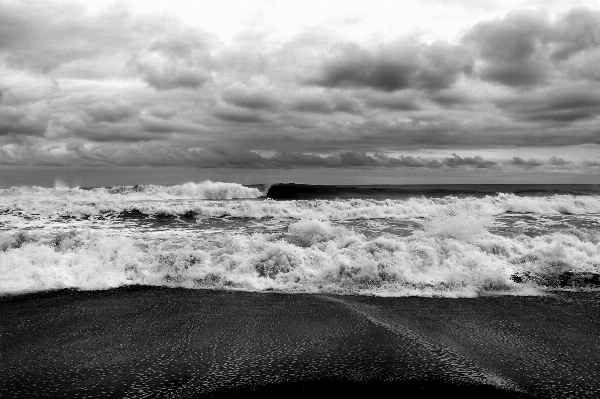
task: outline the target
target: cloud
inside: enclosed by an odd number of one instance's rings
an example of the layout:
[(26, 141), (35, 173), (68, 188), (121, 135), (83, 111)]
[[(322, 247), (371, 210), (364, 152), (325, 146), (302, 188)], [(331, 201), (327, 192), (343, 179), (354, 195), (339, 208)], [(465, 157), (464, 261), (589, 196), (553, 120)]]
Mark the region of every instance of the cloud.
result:
[(374, 92), (369, 92), (365, 97), (366, 104), (370, 107), (401, 111), (415, 111), (420, 109), (422, 107), (418, 104), (419, 94), (409, 91), (404, 91), (396, 93)]
[(177, 110), (169, 106), (163, 105), (165, 104), (161, 104), (157, 106), (156, 106), (149, 110), (149, 113), (153, 116), (163, 119), (170, 119), (177, 115)]
[(600, 47), (600, 12), (584, 8), (576, 8), (554, 21), (550, 21), (545, 14), (531, 10), (520, 10), (509, 13), (504, 18), (478, 23), (463, 36), (462, 43), (475, 49), (480, 61), (476, 70), (481, 79), (513, 87), (524, 87), (546, 84), (558, 72), (564, 70), (568, 72), (579, 69), (579, 75), (598, 80), (597, 74), (593, 74), (596, 56), (589, 57)]
[(144, 132), (153, 133), (164, 133), (187, 132), (201, 132), (207, 128), (203, 125), (190, 122), (185, 120), (157, 117), (151, 114), (142, 114), (138, 119)]
[(557, 22), (551, 34), (551, 39), (554, 43), (556, 47), (551, 56), (553, 60), (563, 61), (580, 52), (590, 49), (600, 47), (600, 12), (591, 10), (586, 8), (575, 8), (565, 15), (564, 18)]
[(547, 66), (538, 56), (538, 51), (542, 46), (542, 42), (549, 29), (549, 22), (546, 18), (533, 11), (518, 11), (509, 13), (503, 19), (481, 22), (472, 28), (463, 38), (464, 43), (473, 45), (482, 61), (482, 65), (478, 69), (479, 75), (484, 79), (511, 86), (535, 85), (544, 82), (547, 77)]
[(0, 106), (0, 136), (14, 135), (18, 136), (22, 135), (27, 136), (40, 136), (44, 135), (50, 122), (50, 113), (46, 102), (40, 102), (22, 106)]
[(454, 153), (453, 152), (452, 157), (444, 159), (444, 164), (449, 167), (470, 166), (478, 168), (489, 168), (493, 167), (497, 165), (497, 163), (493, 161), (484, 159), (480, 156), (470, 157), (462, 157)]
[(138, 112), (132, 104), (122, 100), (118, 100), (117, 102), (111, 103), (104, 101), (96, 102), (86, 107), (85, 110), (96, 122), (119, 122), (130, 117), (135, 116)]
[(526, 160), (520, 157), (513, 157), (513, 161), (512, 162), (514, 165), (528, 167), (534, 167), (541, 166), (544, 164), (541, 161), (531, 158), (528, 160)]
[(383, 46), (377, 49), (370, 50), (353, 43), (339, 45), (333, 49), (334, 54), (323, 63), (317, 77), (308, 80), (307, 83), (326, 87), (367, 87), (386, 92), (392, 92), (410, 88), (433, 89), (441, 89), (451, 86), (458, 78), (460, 74), (470, 72), (473, 61), (470, 56), (463, 48), (446, 43), (436, 42), (429, 45), (406, 40)]
[[(282, 35), (278, 25), (268, 26), (253, 23), (221, 31), (209, 23), (193, 26), (165, 11), (161, 15), (138, 11), (132, 2), (95, 6), (72, 2), (0, 1), (0, 67), (2, 71), (0, 94), (0, 144), (13, 162), (19, 162), (19, 155), (50, 164), (168, 165), (206, 167), (263, 168), (419, 168), (443, 171), (448, 169), (485, 172), (481, 169), (530, 168), (540, 161), (551, 170), (580, 168), (580, 162), (566, 157), (540, 160), (511, 160), (513, 146), (542, 147), (600, 143), (598, 120), (600, 113), (600, 47), (598, 43), (599, 11), (576, 8), (554, 19), (536, 11), (516, 11), (492, 20), (471, 19), (456, 41), (440, 41), (426, 31), (401, 37), (403, 29), (377, 33), (378, 28), (361, 19), (355, 24), (317, 24), (291, 29)], [(505, 152), (507, 160), (458, 155), (433, 159), (388, 154), (431, 149), (486, 154), (491, 147)]]
[(296, 111), (306, 113), (329, 114), (338, 112), (354, 114), (360, 113), (361, 105), (359, 101), (347, 95), (339, 93), (324, 93), (320, 91), (301, 91), (293, 95), (289, 98), (290, 109)]
[(465, 167), (470, 168), (490, 168), (496, 166), (495, 162), (485, 160), (479, 156), (471, 158), (455, 156), (444, 159), (427, 159), (411, 156), (401, 156), (395, 157), (380, 153), (369, 154), (358, 151), (346, 151), (329, 155), (321, 155), (297, 152), (279, 151), (270, 156), (261, 155), (253, 151), (222, 147), (194, 148), (174, 147), (157, 142), (118, 145), (108, 144), (85, 145), (81, 142), (74, 141), (65, 146), (41, 146), (37, 148), (11, 145), (7, 147), (0, 147), (0, 153), (7, 156), (2, 162), (6, 164), (32, 163), (37, 164), (57, 164), (70, 163), (138, 166), (193, 166), (201, 168), (249, 168), (262, 169), (281, 168), (285, 169), (298, 168), (417, 168), (433, 169)]
[(600, 48), (596, 48), (580, 52), (574, 55), (567, 60), (563, 62), (566, 74), (572, 79), (577, 80), (582, 79), (600, 82), (600, 70), (597, 65), (600, 65)]
[(221, 120), (229, 122), (244, 123), (253, 123), (266, 122), (267, 118), (261, 114), (251, 109), (232, 106), (226, 105), (219, 105), (213, 113), (214, 116)]
[(561, 166), (571, 164), (571, 162), (565, 160), (565, 159), (555, 156), (554, 156), (549, 159), (549, 164), (552, 165), (557, 166)]
[(272, 87), (249, 87), (238, 82), (224, 89), (222, 97), (224, 101), (239, 107), (253, 109), (271, 109), (276, 108), (280, 100)]
[[(167, 19), (149, 18), (142, 21), (133, 16), (124, 6), (117, 4), (112, 7), (108, 7), (99, 13), (89, 14), (83, 4), (75, 2), (62, 2), (58, 4), (35, 1), (3, 2), (0, 14), (0, 51), (4, 52), (7, 65), (13, 68), (32, 70), (41, 73), (49, 73), (68, 63), (93, 58), (109, 59), (117, 54), (130, 54), (134, 51), (161, 27), (171, 24)], [(114, 69), (106, 70), (106, 62), (96, 68), (103, 73), (114, 73)]]
[(142, 75), (142, 79), (149, 85), (158, 90), (168, 90), (180, 88), (189, 89), (197, 89), (212, 78), (211, 74), (199, 67), (190, 64), (184, 61), (146, 57), (142, 59), (139, 58), (132, 61), (138, 72)]
[(197, 89), (213, 78), (210, 69), (215, 65), (210, 52), (215, 41), (210, 34), (199, 30), (190, 29), (174, 30), (154, 41), (143, 51), (135, 55), (129, 62), (141, 75), (144, 81), (157, 90), (168, 90), (180, 88), (189, 89)]
[(600, 115), (600, 87), (593, 85), (571, 84), (565, 87), (557, 86), (552, 88), (533, 91), (513, 97), (506, 98), (498, 101), (497, 105), (502, 109), (510, 113), (520, 120), (529, 121), (543, 121), (567, 123), (583, 120), (593, 119)]
[(435, 103), (447, 108), (455, 108), (476, 103), (476, 101), (472, 94), (453, 88), (449, 89), (443, 90), (432, 93), (427, 98)]

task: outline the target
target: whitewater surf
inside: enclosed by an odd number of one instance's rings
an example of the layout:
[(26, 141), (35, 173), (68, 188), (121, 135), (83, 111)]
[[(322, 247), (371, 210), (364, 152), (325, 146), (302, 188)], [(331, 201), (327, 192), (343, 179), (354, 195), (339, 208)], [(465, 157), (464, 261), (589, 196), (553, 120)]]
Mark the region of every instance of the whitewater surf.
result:
[[(246, 187), (238, 184), (206, 182), (168, 186), (151, 185), (85, 189), (67, 188), (16, 187), (0, 190), (0, 293), (9, 294), (67, 288), (89, 290), (141, 285), (229, 290), (351, 294), (386, 296), (416, 296), (471, 297), (482, 295), (539, 295), (555, 289), (597, 289), (600, 284), (600, 191), (597, 186), (471, 186), (341, 186), (269, 185)], [(281, 199), (284, 193), (305, 199)]]

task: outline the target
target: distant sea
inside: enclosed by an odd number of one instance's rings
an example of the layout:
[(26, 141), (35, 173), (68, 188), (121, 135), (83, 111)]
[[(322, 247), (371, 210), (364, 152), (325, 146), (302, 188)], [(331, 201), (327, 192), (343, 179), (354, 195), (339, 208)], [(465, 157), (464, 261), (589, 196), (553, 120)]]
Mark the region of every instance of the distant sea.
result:
[(171, 186), (147, 185), (93, 188), (66, 188), (16, 187), (0, 190), (0, 293), (9, 294), (69, 288), (92, 290), (139, 285), (229, 290), (298, 292), (386, 296), (474, 297), (484, 295), (539, 295), (552, 290), (597, 290), (600, 286), (600, 185), (386, 185), (352, 186), (284, 184), (246, 186), (208, 181)]

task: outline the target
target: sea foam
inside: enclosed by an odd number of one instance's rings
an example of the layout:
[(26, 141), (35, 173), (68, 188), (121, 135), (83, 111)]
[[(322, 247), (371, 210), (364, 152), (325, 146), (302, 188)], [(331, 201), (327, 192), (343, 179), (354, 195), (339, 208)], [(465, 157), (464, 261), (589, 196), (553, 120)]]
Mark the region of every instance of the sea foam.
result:
[(120, 186), (107, 188), (82, 189), (78, 187), (70, 188), (63, 183), (55, 184), (55, 188), (49, 188), (33, 186), (13, 187), (5, 189), (0, 189), (0, 198), (6, 198), (17, 197), (21, 199), (29, 199), (38, 198), (42, 196), (46, 199), (66, 199), (74, 201), (93, 201), (112, 200), (119, 201), (171, 199), (220, 199), (253, 198), (264, 196), (262, 192), (255, 188), (248, 187), (235, 183), (214, 182), (207, 180), (200, 183), (189, 182), (184, 184), (171, 186), (153, 185)]
[(10, 293), (64, 288), (101, 289), (136, 284), (259, 291), (318, 292), (391, 296), (410, 295), (460, 297), (499, 292), (531, 292), (532, 288), (546, 288), (596, 279), (600, 274), (600, 236), (579, 237), (562, 233), (533, 236), (501, 237), (479, 228), (458, 234), (450, 234), (448, 228), (419, 230), (407, 237), (381, 236), (369, 239), (355, 231), (321, 220), (302, 220), (291, 224), (283, 234), (224, 234), (200, 236), (193, 234), (173, 234), (133, 237), (107, 235), (88, 228), (46, 235), (26, 232), (0, 233), (0, 293)]
[(503, 193), (481, 197), (408, 198), (403, 200), (381, 200), (367, 199), (276, 201), (260, 198), (265, 194), (257, 189), (229, 183), (206, 182), (171, 186), (131, 186), (95, 189), (22, 187), (0, 190), (0, 241), (0, 294), (63, 288), (100, 289), (136, 284), (261, 291), (316, 292), (395, 296), (402, 295), (474, 296), (487, 293), (530, 293), (535, 290), (569, 286), (600, 286), (600, 196), (551, 195), (526, 197)]
[(496, 215), (508, 213), (520, 213), (554, 215), (580, 215), (600, 213), (600, 196), (582, 196), (560, 195), (532, 197), (520, 197), (513, 194), (501, 194), (479, 198), (474, 197), (412, 198), (404, 200), (317, 200), (283, 201), (264, 200), (250, 201), (201, 201), (207, 199), (259, 198), (263, 195), (258, 189), (225, 183), (203, 183), (169, 187), (157, 186), (129, 187), (118, 189), (105, 189), (83, 190), (79, 189), (15, 188), (0, 190), (0, 214), (17, 213), (42, 217), (69, 217), (74, 218), (109, 217), (123, 213), (139, 213), (149, 216), (169, 216), (178, 217), (183, 215), (201, 218), (231, 217), (246, 218), (275, 218), (337, 220), (355, 220), (425, 218), (436, 215), (453, 213), (460, 214), (470, 213)]

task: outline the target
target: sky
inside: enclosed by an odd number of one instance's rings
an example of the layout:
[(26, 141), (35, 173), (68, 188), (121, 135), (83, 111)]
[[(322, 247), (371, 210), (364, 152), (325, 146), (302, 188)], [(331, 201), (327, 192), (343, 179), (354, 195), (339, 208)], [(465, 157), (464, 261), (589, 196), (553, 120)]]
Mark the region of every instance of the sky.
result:
[(465, 1), (431, 0), (382, 2), (314, 1), (0, 1), (0, 186), (36, 185), (51, 186), (60, 181), (72, 186), (139, 184), (175, 184), (209, 179), (247, 184), (285, 182), (332, 184), (498, 183), (600, 183), (600, 3), (596, 1)]

